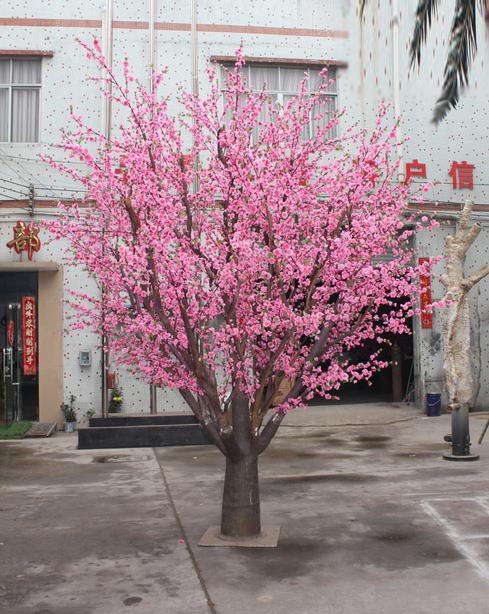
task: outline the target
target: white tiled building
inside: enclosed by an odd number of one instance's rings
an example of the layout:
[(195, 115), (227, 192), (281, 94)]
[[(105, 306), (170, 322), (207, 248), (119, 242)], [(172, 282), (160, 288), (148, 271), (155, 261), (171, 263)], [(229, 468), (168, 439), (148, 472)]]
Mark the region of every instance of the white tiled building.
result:
[[(370, 1), (363, 24), (359, 21), (354, 0), (272, 0), (265, 5), (257, 0), (239, 0), (231, 4), (223, 0), (197, 0), (197, 44), (192, 47), (191, 2), (153, 2), (154, 26), (149, 28), (152, 1), (113, 0), (113, 59), (116, 66), (127, 56), (134, 72), (143, 80), (149, 79), (150, 49), (154, 48), (156, 69), (168, 66), (165, 91), (175, 95), (179, 84), (192, 89), (193, 48), (196, 52), (200, 91), (206, 92), (205, 66), (209, 62), (227, 64), (242, 41), (245, 55), (250, 58), (250, 80), (266, 78), (277, 99), (285, 100), (307, 68), (313, 77), (327, 60), (336, 72), (337, 83), (331, 92), (327, 104), (347, 111), (338, 129), (355, 122), (368, 128), (380, 98), (396, 103), (402, 113), (404, 134), (412, 138), (400, 153), (404, 158), (403, 164), (416, 160), (426, 165), (427, 180), (441, 182), (427, 195), (430, 200), (445, 203), (436, 209), (453, 212), (464, 197), (472, 195), (482, 216), (488, 202), (489, 174), (485, 164), (488, 115), (483, 110), (487, 104), (489, 83), (482, 75), (489, 48), (482, 35), (469, 91), (460, 106), (437, 130), (430, 122), (431, 109), (439, 89), (444, 59), (442, 45), (452, 17), (443, 15), (434, 26), (421, 73), (409, 74), (407, 46), (412, 27), (415, 0), (404, 1), (401, 13), (396, 13), (397, 2)], [(63, 246), (58, 242), (48, 244), (41, 230), (41, 247), (29, 261), (7, 246), (17, 222), (32, 223), (45, 216), (53, 215), (56, 199), (80, 195), (75, 186), (41, 162), (38, 154), (49, 152), (62, 159), (62, 152), (52, 149), (68, 119), (70, 106), (101, 130), (105, 124), (105, 106), (96, 85), (87, 79), (93, 71), (76, 39), (89, 41), (93, 35), (105, 42), (110, 4), (107, 0), (54, 0), (37, 4), (23, 0), (3, 0), (0, 22), (0, 343), (2, 352), (19, 344), (25, 350), (20, 331), (9, 332), (9, 323), (22, 296), (35, 296), (37, 303), (37, 372), (25, 379), (20, 353), (19, 373), (1, 371), (5, 382), (0, 402), (0, 420), (5, 419), (6, 405), (15, 401), (12, 385), (17, 376), (24, 392), (20, 414), (44, 420), (59, 419), (59, 404), (73, 393), (82, 414), (89, 409), (101, 410), (101, 360), (96, 335), (64, 331), (71, 309), (61, 303), (69, 288), (85, 288), (97, 293), (96, 285), (84, 273), (63, 266)], [(423, 330), (415, 323), (414, 372), (418, 401), (426, 391), (425, 381), (441, 379), (438, 318), (435, 314), (433, 329)], [(149, 388), (115, 365), (124, 394), (124, 412), (149, 411)], [(474, 312), (480, 320), (480, 361), (486, 362), (489, 349), (489, 298), (487, 282), (474, 295)], [(474, 190), (453, 188), (448, 172), (454, 160), (474, 165)], [(452, 228), (444, 224), (434, 239), (418, 237), (420, 255), (428, 257), (441, 252), (443, 236)], [(158, 391), (158, 411), (186, 410), (176, 392)], [(469, 268), (489, 257), (486, 227), (467, 263)], [(489, 379), (482, 368), (478, 403), (483, 405), (489, 394)], [(399, 44), (394, 48), (396, 27), (398, 23)], [(441, 290), (434, 281), (433, 293), (438, 296)], [(88, 357), (90, 365), (81, 366)]]

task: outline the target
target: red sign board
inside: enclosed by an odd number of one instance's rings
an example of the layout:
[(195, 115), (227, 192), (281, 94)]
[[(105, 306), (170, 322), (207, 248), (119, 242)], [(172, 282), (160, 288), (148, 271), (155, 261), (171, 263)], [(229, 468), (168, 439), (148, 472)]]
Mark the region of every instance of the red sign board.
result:
[[(431, 291), (431, 279), (429, 271), (427, 274), (420, 274), (420, 286), (421, 292), (420, 296), (421, 314), (421, 325), (423, 329), (432, 329), (433, 325), (433, 320), (431, 310), (429, 313), (425, 310), (432, 304)], [(423, 257), (419, 258), (419, 265), (423, 265), (424, 263), (429, 262), (429, 258)]]
[(34, 376), (37, 372), (37, 358), (36, 335), (36, 322), (35, 297), (25, 295), (22, 299), (22, 329), (23, 363), (23, 372), (25, 376), (29, 375)]

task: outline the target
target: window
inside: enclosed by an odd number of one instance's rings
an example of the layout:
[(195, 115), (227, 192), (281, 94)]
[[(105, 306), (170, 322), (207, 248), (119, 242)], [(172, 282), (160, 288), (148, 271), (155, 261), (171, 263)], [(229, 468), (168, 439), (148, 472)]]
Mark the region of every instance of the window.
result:
[(24, 57), (20, 58), (0, 58), (0, 142), (39, 142), (39, 113), (41, 78), (41, 58)]
[[(307, 74), (309, 93), (314, 93), (320, 85), (320, 74), (321, 68), (302, 67), (272, 64), (256, 64), (250, 63), (243, 66), (243, 78), (252, 90), (261, 91), (266, 83), (266, 91), (277, 105), (284, 106), (297, 95), (302, 80)], [(336, 71), (335, 67), (328, 67), (328, 79), (333, 79), (335, 83), (329, 84), (321, 98), (321, 104), (316, 106), (312, 114), (314, 116), (325, 112), (325, 117), (320, 121), (311, 121), (304, 133), (304, 139), (311, 138), (317, 128), (325, 126), (337, 110), (337, 92)], [(232, 64), (222, 65), (221, 78), (222, 90), (225, 91), (226, 81), (226, 71), (232, 69)], [(337, 127), (335, 126), (330, 129), (328, 137), (333, 138), (337, 136)], [(266, 116), (263, 110), (264, 120)]]

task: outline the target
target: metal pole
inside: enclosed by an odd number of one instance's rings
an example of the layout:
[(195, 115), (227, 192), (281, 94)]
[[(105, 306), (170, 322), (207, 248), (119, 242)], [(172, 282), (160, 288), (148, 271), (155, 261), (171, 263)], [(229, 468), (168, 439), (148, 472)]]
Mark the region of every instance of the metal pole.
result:
[[(107, 18), (106, 37), (105, 54), (108, 66), (112, 70), (113, 62), (113, 0), (107, 0)], [(105, 128), (105, 136), (109, 141), (111, 137), (112, 101), (111, 102), (112, 87), (112, 83), (110, 80), (107, 86), (107, 90), (108, 96), (105, 97), (106, 103)]]
[(401, 402), (403, 397), (402, 378), (402, 358), (401, 349), (398, 343), (394, 342), (392, 346), (392, 386), (393, 390), (392, 395), (392, 402)]
[(191, 0), (191, 68), (192, 90), (194, 97), (199, 95), (198, 66), (198, 46), (197, 23), (197, 0)]
[[(156, 0), (149, 0), (149, 38), (148, 61), (149, 83), (149, 91), (154, 94), (153, 74), (155, 70), (155, 24)], [(149, 386), (150, 400), (150, 414), (157, 414), (157, 389), (154, 383)]]
[(149, 59), (148, 63), (149, 69), (149, 88), (150, 92), (153, 92), (153, 74), (155, 70), (156, 66), (155, 57), (155, 26), (156, 4), (156, 0), (149, 0)]
[(453, 407), (451, 416), (452, 430), (452, 452), (454, 455), (465, 456), (470, 454), (470, 445), (469, 422), (468, 404), (464, 403)]
[(151, 384), (150, 387), (150, 414), (157, 414), (157, 388), (156, 384)]
[(474, 461), (480, 459), (479, 455), (471, 454), (470, 448), (469, 419), (469, 403), (455, 403), (451, 405), (452, 410), (451, 417), (452, 434), (451, 438), (452, 448), (451, 454), (444, 454), (443, 457), (446, 460), (463, 461)]
[[(198, 9), (197, 0), (191, 0), (191, 76), (192, 94), (197, 98), (199, 94), (198, 63), (198, 33), (197, 29)], [(199, 168), (199, 159), (197, 154), (193, 161), (194, 174), (193, 187), (193, 192), (197, 193), (199, 186), (198, 170)]]
[[(109, 403), (108, 396), (107, 377), (108, 373), (107, 338), (103, 331), (101, 339), (102, 348), (101, 357), (101, 382), (102, 404), (102, 416), (107, 418)], [(113, 0), (107, 0), (106, 18), (105, 47), (104, 51), (108, 66), (112, 69), (113, 61)], [(112, 89), (112, 82), (107, 83), (107, 90), (108, 96), (105, 97), (104, 132), (106, 139), (109, 141), (111, 137), (111, 125), (112, 103), (111, 99)], [(104, 323), (105, 295), (104, 287), (102, 285), (101, 292), (102, 314), (102, 323)]]
[[(394, 108), (396, 120), (401, 117), (401, 90), (400, 67), (399, 42), (399, 18), (400, 14), (399, 7), (399, 0), (392, 0), (391, 26), (392, 32), (392, 74), (393, 94)], [(397, 136), (398, 144), (396, 148), (396, 152), (399, 163), (398, 178), (401, 183), (405, 180), (404, 166), (404, 147), (403, 143), (404, 139), (402, 125), (400, 122), (397, 128)]]

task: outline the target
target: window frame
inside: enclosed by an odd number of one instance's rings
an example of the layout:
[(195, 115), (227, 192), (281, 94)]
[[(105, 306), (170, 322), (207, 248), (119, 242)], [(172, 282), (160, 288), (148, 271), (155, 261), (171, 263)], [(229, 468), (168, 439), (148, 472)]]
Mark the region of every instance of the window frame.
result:
[[(40, 122), (41, 116), (41, 94), (43, 74), (43, 65), (42, 56), (38, 54), (31, 55), (27, 54), (17, 55), (19, 54), (7, 55), (1, 54), (0, 60), (9, 60), (8, 79), (8, 83), (0, 83), (0, 89), (8, 91), (7, 111), (8, 109), (7, 128), (7, 140), (0, 140), (0, 144), (18, 145), (39, 143), (41, 128)], [(25, 89), (38, 91), (37, 120), (37, 129), (36, 140), (20, 141), (14, 141), (12, 138), (13, 122), (13, 94), (14, 90), (27, 90)], [(40, 83), (31, 83), (25, 84), (13, 82), (14, 68), (14, 61), (37, 60), (39, 64)]]
[[(253, 61), (251, 59), (244, 64), (242, 68), (246, 69), (245, 79), (249, 88), (257, 92), (262, 90), (254, 90), (251, 86), (251, 70), (253, 67), (264, 68), (264, 67), (277, 69), (277, 77), (278, 89), (270, 89), (267, 85), (266, 94), (274, 95), (277, 103), (284, 109), (284, 98), (297, 95), (297, 91), (293, 92), (281, 88), (282, 80), (280, 70), (287, 69), (293, 69), (300, 70), (305, 73), (307, 70), (309, 95), (313, 93), (310, 88), (311, 80), (311, 71), (319, 73), (322, 69), (327, 68), (335, 73), (332, 78), (335, 80), (335, 91), (328, 91), (321, 94), (321, 98), (334, 100), (334, 113), (338, 113), (339, 103), (339, 94), (338, 90), (339, 70), (342, 66), (334, 63), (330, 66), (326, 63), (318, 65), (318, 63), (304, 63), (280, 61)], [(221, 97), (227, 91), (222, 69), (227, 70), (234, 68), (234, 63), (226, 59), (211, 58), (211, 61), (215, 61), (218, 65), (220, 69), (219, 77)], [(313, 138), (313, 119), (311, 115), (308, 125), (308, 139)], [(339, 127), (337, 124), (333, 129), (334, 133), (330, 135), (330, 138), (338, 138), (339, 134)]]

